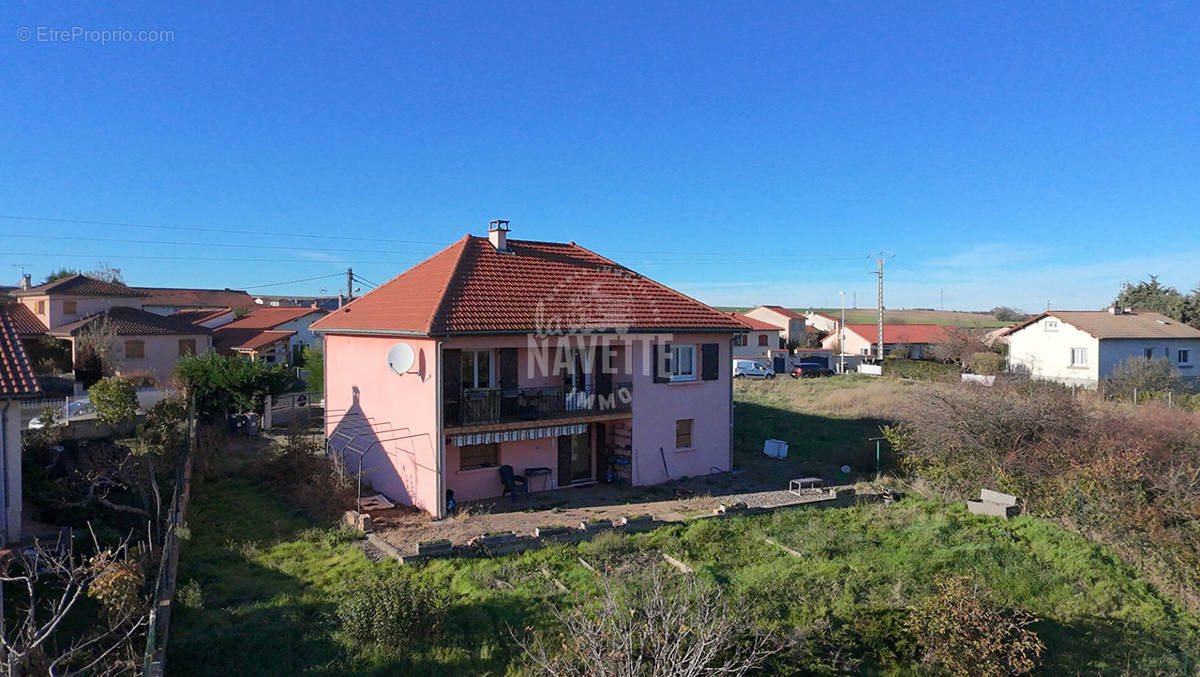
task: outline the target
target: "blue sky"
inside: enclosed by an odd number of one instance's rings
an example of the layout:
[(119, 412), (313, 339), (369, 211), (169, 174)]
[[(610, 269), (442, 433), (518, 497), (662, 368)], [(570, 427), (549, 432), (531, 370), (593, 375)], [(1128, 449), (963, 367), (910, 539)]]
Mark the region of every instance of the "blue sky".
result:
[[(0, 7), (0, 280), (14, 281), (22, 264), (38, 278), (60, 265), (88, 268), (107, 260), (136, 285), (250, 287), (263, 293), (312, 294), (335, 289), (346, 266), (379, 283), (467, 232), (483, 235), (489, 218), (511, 219), (515, 238), (576, 241), (712, 304), (837, 305), (839, 289), (863, 306), (874, 305), (873, 252), (886, 251), (887, 306), (979, 309), (1007, 303), (1027, 309), (1101, 307), (1122, 283), (1151, 275), (1186, 290), (1200, 282), (1200, 6), (1193, 3), (494, 3), (241, 3), (185, 9), (166, 3), (27, 3)], [(49, 41), (49, 30), (171, 30), (168, 42)]]

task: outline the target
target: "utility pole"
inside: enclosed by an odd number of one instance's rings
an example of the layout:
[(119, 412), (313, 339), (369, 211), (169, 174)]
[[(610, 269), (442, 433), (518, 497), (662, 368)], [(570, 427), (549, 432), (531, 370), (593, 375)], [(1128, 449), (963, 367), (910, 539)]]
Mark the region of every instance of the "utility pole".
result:
[(841, 320), (839, 326), (839, 360), (840, 362), (839, 373), (845, 373), (845, 351), (844, 347), (845, 333), (845, 292), (840, 292), (842, 305)]
[(883, 312), (884, 308), (883, 301), (883, 265), (884, 259), (881, 255), (878, 259), (878, 308), (877, 325), (878, 335), (878, 357), (881, 361), (883, 357), (884, 345)]
[(354, 287), (353, 289), (354, 282), (352, 268), (348, 267), (347, 272), (347, 294), (348, 302), (353, 300)]

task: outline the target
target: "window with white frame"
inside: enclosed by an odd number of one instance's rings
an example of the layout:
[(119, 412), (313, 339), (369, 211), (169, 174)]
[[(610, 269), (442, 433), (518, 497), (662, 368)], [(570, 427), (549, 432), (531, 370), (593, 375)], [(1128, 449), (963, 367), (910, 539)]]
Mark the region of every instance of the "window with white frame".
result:
[(489, 388), (492, 384), (492, 362), (490, 350), (463, 350), (461, 354), (461, 382), (463, 388)]
[(1190, 357), (1190, 350), (1182, 349), (1177, 351), (1177, 364), (1188, 364), (1191, 362)]
[(1087, 366), (1087, 348), (1071, 348), (1070, 359), (1070, 366), (1075, 367), (1082, 367)]
[(697, 379), (697, 353), (695, 345), (671, 345), (671, 352), (670, 377), (671, 381), (690, 381)]
[(1044, 330), (1049, 332), (1050, 331), (1057, 331), (1059, 327), (1058, 321), (1053, 319), (1047, 319), (1044, 323)]

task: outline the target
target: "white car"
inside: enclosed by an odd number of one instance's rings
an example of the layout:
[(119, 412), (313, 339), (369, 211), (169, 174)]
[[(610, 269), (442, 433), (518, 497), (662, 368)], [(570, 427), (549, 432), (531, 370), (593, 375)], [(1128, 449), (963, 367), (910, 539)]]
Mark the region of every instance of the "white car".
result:
[[(68, 419), (71, 419), (96, 413), (90, 400), (76, 400), (70, 402), (67, 407)], [(29, 422), (27, 429), (34, 430), (43, 428), (43, 423), (39, 415)], [(63, 412), (60, 406), (55, 407), (57, 422), (63, 423)]]
[(734, 379), (741, 378), (773, 379), (775, 375), (773, 370), (769, 369), (757, 361), (745, 359), (735, 359), (733, 365), (733, 375)]

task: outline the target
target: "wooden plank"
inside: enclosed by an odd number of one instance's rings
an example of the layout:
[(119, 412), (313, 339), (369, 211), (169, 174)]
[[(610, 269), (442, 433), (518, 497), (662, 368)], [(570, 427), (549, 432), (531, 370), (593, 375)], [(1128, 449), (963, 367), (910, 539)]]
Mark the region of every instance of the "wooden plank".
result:
[(679, 570), (684, 573), (691, 573), (694, 571), (690, 566), (683, 562), (672, 557), (665, 553), (660, 553), (667, 562)]
[(782, 550), (792, 556), (803, 559), (803, 555), (799, 552), (788, 547), (780, 543), (769, 537), (764, 537), (764, 540), (768, 543)]

